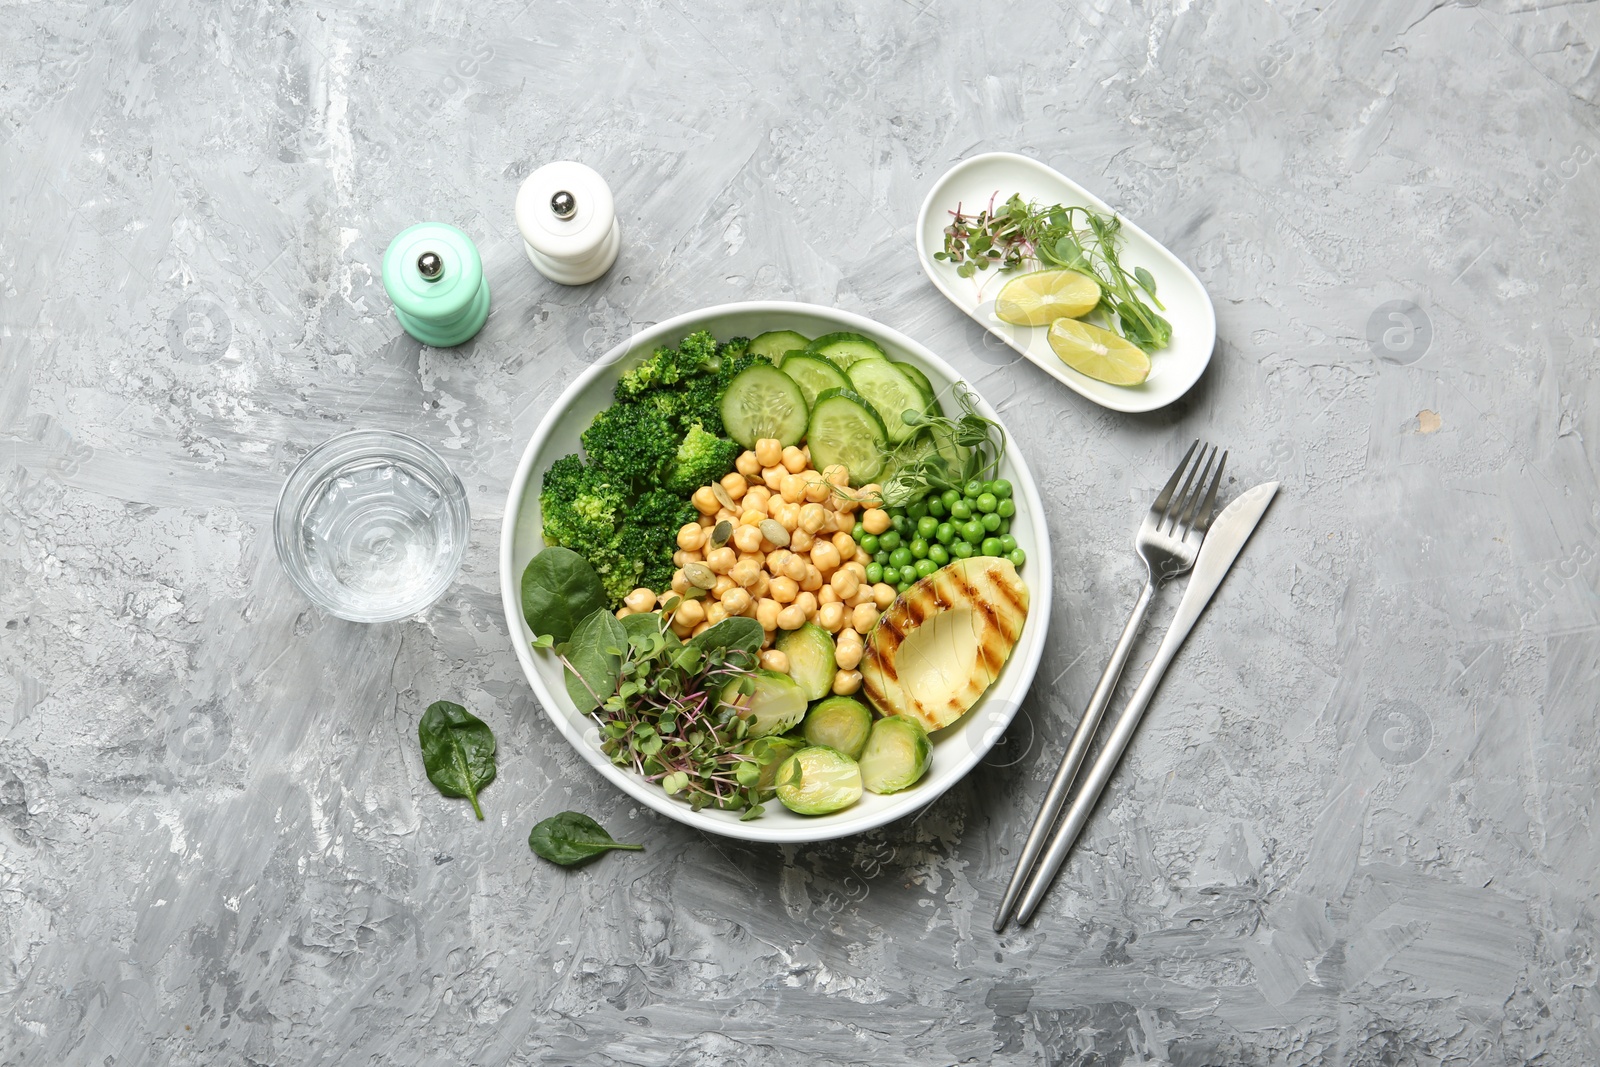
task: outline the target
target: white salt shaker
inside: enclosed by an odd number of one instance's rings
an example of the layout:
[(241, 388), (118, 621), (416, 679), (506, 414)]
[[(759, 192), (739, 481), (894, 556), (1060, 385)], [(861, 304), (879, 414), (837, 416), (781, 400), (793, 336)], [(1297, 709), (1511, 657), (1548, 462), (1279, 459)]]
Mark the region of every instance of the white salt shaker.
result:
[(613, 265), (621, 245), (612, 194), (602, 177), (595, 170), (575, 161), (558, 161), (542, 166), (523, 181), (516, 199), (515, 216), (531, 262), (545, 277), (565, 285), (582, 285), (598, 279)]

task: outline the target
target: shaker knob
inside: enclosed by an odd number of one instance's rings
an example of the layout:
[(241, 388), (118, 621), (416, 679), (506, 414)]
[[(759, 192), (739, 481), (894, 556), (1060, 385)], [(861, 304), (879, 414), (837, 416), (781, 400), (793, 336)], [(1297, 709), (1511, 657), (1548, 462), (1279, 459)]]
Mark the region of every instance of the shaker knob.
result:
[(515, 206), (516, 220), (531, 262), (543, 275), (561, 284), (581, 286), (604, 275), (615, 262), (620, 248), (620, 234), (611, 193), (603, 178), (591, 168), (574, 161), (557, 161), (541, 167), (527, 177), (519, 189)]
[(442, 223), (419, 223), (404, 230), (392, 240), (383, 257), (382, 281), (395, 309), (396, 317), (407, 333), (426, 345), (443, 348), (461, 345), (479, 333), (489, 313), (490, 296), (479, 252), (469, 237), (456, 227)]

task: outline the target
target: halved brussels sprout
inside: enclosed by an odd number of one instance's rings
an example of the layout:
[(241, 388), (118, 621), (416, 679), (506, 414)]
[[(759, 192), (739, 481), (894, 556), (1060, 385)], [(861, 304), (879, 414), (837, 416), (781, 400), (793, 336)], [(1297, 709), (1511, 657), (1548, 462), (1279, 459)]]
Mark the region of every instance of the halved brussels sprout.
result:
[(888, 716), (875, 722), (860, 758), (860, 771), (864, 788), (878, 794), (894, 793), (913, 786), (927, 771), (931, 763), (931, 743), (925, 729), (917, 720), (901, 716)]
[(866, 706), (854, 699), (844, 696), (836, 696), (819, 702), (807, 713), (802, 729), (806, 742), (811, 745), (831, 747), (854, 759), (858, 759), (867, 742), (872, 726), (872, 713)]
[[(725, 686), (721, 695), (723, 703), (735, 706), (740, 717), (748, 721), (745, 737), (757, 738), (787, 732), (800, 722), (806, 711), (807, 699), (800, 685), (787, 675), (759, 668), (746, 679), (734, 679)], [(749, 692), (740, 692), (747, 684), (751, 687)]]
[(798, 738), (782, 736), (769, 736), (745, 741), (740, 747), (740, 752), (756, 761), (752, 769), (749, 764), (741, 764), (737, 772), (740, 785), (748, 787), (751, 783), (764, 800), (772, 796), (778, 770), (788, 757), (806, 747), (806, 742)]
[(776, 780), (777, 798), (789, 809), (799, 814), (810, 815), (828, 814), (845, 808), (859, 800), (863, 791), (862, 776), (856, 761), (834, 749), (812, 745), (787, 758), (779, 769)]
[(836, 670), (835, 644), (832, 635), (815, 623), (807, 623), (798, 629), (782, 632), (777, 638), (775, 647), (786, 655), (789, 662), (788, 675), (800, 685), (808, 700), (817, 700), (827, 696), (831, 690)]

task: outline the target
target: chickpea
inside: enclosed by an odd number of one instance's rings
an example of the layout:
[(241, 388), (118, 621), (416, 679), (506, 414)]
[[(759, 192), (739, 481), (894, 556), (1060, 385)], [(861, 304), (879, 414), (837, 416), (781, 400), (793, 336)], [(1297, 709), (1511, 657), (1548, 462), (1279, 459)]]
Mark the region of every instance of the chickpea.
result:
[(776, 634), (776, 629), (768, 629), (763, 631), (763, 642), (762, 646), (763, 650), (770, 648), (774, 645)]
[(757, 574), (755, 582), (749, 587), (753, 596), (759, 598), (768, 596), (770, 591), (770, 580), (768, 576), (764, 571)]
[(885, 509), (874, 507), (865, 511), (861, 518), (861, 522), (867, 533), (880, 535), (888, 530), (893, 522)]
[(795, 553), (808, 554), (816, 542), (813, 536), (802, 528), (792, 534), (789, 546)]
[(829, 541), (816, 541), (810, 553), (811, 562), (824, 573), (831, 573), (841, 566), (841, 555), (838, 549)]
[(623, 600), (628, 610), (637, 613), (644, 613), (653, 610), (656, 605), (656, 597), (653, 591), (646, 587), (638, 587), (628, 594)]
[(775, 630), (777, 626), (777, 619), (782, 607), (775, 599), (768, 597), (757, 600), (756, 609), (756, 619), (763, 629), (769, 632)]
[(724, 476), (720, 483), (731, 499), (738, 501), (744, 496), (749, 486), (746, 477), (736, 470)]
[(752, 604), (753, 600), (749, 593), (743, 588), (734, 586), (722, 594), (719, 599), (720, 604), (730, 616), (743, 615)]
[(801, 608), (806, 617), (810, 619), (816, 614), (819, 604), (815, 594), (808, 591), (802, 591), (796, 597), (794, 604)]
[(777, 467), (782, 462), (782, 446), (777, 439), (766, 438), (755, 441), (754, 455), (762, 468)]
[(733, 531), (732, 540), (738, 551), (753, 553), (759, 551), (761, 545), (762, 537), (759, 528), (755, 525), (741, 525)]
[(874, 603), (879, 610), (887, 609), (898, 595), (894, 587), (886, 583), (879, 582), (872, 587)]
[(843, 670), (854, 670), (858, 665), (864, 653), (865, 645), (862, 635), (856, 629), (850, 628), (840, 632), (836, 641), (835, 655), (837, 666)]
[(785, 502), (779, 506), (778, 512), (774, 517), (787, 530), (792, 533), (798, 528), (799, 506), (793, 503)]
[(843, 489), (849, 486), (849, 469), (843, 464), (834, 464), (824, 468), (823, 477), (828, 484)]
[(699, 550), (706, 540), (706, 530), (695, 521), (682, 526), (678, 532), (676, 542), (679, 548), (687, 550)]
[(738, 513), (732, 509), (724, 508), (719, 508), (714, 516), (715, 522), (727, 521), (734, 522), (738, 517)]
[(789, 659), (784, 652), (774, 649), (769, 649), (761, 653), (759, 659), (761, 664), (765, 669), (785, 674), (789, 672)]
[(830, 579), (830, 586), (841, 599), (847, 599), (855, 594), (859, 590), (860, 580), (852, 571), (841, 568), (834, 572)]
[(758, 551), (754, 552), (745, 552), (742, 551), (738, 553), (738, 562), (749, 561), (754, 562), (759, 568), (764, 562), (764, 554)]
[(740, 515), (738, 521), (740, 525), (749, 526), (758, 526), (761, 521), (768, 517), (764, 509), (759, 510), (749, 507), (749, 493), (745, 500), (740, 503), (746, 507)]
[(820, 528), (819, 533), (830, 536), (837, 532), (841, 529), (836, 513), (830, 510), (825, 510), (822, 526)]
[(707, 566), (716, 574), (726, 574), (736, 562), (737, 557), (734, 549), (724, 546), (707, 554), (704, 561)]
[(779, 514), (786, 503), (783, 499), (781, 493), (774, 493), (770, 498), (767, 505), (766, 510), (768, 517), (776, 518)]
[(844, 601), (851, 610), (862, 604), (876, 605), (874, 598), (874, 587), (863, 582), (856, 594)]
[(809, 569), (809, 563), (805, 557), (791, 553), (785, 560), (781, 572), (782, 576), (797, 583), (804, 580)]
[(741, 502), (747, 511), (755, 511), (765, 515), (766, 506), (772, 495), (772, 491), (764, 485), (758, 484), (750, 487)]
[(809, 566), (805, 578), (800, 581), (800, 587), (803, 591), (814, 592), (818, 591), (823, 587), (824, 583), (821, 571), (814, 566)]
[(741, 588), (748, 589), (755, 584), (758, 577), (761, 573), (762, 568), (760, 563), (754, 559), (739, 559), (728, 572), (728, 576)]
[(833, 534), (830, 540), (838, 551), (842, 562), (849, 562), (857, 555), (859, 547), (850, 534), (844, 531), (840, 531)]
[(685, 623), (674, 621), (671, 625), (672, 632), (680, 639), (687, 639), (693, 634), (693, 627)]
[(691, 627), (703, 621), (706, 617), (706, 609), (699, 599), (681, 599), (673, 614), (674, 623), (682, 623)]
[(726, 592), (734, 588), (738, 587), (736, 582), (726, 574), (722, 574), (718, 576), (714, 585), (710, 591), (710, 596), (715, 599), (721, 599)]
[(748, 450), (737, 456), (734, 467), (748, 479), (759, 477), (762, 465), (754, 452)]
[[(812, 502), (806, 504), (800, 509), (799, 524), (800, 529), (810, 534), (816, 534), (823, 526), (827, 511), (821, 504)], [(681, 546), (685, 547), (697, 547), (695, 546)]]
[(781, 480), (787, 473), (781, 465), (764, 466), (761, 475), (765, 487), (770, 491), (777, 492), (781, 484)]
[(699, 512), (706, 515), (714, 515), (720, 508), (720, 504), (709, 486), (703, 486), (694, 492), (690, 500)]
[(804, 498), (806, 490), (805, 479), (799, 475), (791, 473), (785, 476), (780, 483), (780, 492), (785, 502), (790, 503), (798, 503)]
[(875, 605), (863, 603), (854, 608), (851, 619), (851, 625), (856, 632), (864, 636), (869, 633), (878, 621), (879, 613)]
[(779, 577), (771, 581), (769, 591), (771, 598), (780, 604), (790, 604), (795, 600), (799, 592), (799, 587), (796, 581), (787, 577)]
[(782, 465), (792, 474), (798, 474), (806, 469), (809, 463), (806, 453), (796, 446), (789, 446), (782, 449)]
[(703, 554), (698, 551), (680, 550), (673, 554), (673, 561), (675, 565), (681, 567), (693, 562), (702, 562), (704, 558)]
[(722, 622), (728, 617), (728, 613), (725, 607), (719, 602), (712, 602), (704, 609), (705, 613), (706, 621), (713, 625)]
[(858, 499), (865, 503), (873, 503), (880, 502), (882, 498), (882, 486), (878, 483), (869, 483), (858, 490)]
[(807, 479), (805, 491), (805, 498), (809, 501), (819, 504), (824, 501), (828, 500), (831, 495), (831, 489), (828, 483), (815, 475)]
[(860, 581), (864, 583), (866, 579), (866, 572), (864, 563), (859, 558), (847, 561), (842, 565), (842, 569), (848, 570), (855, 574)]
[(832, 603), (843, 603), (842, 599), (832, 585), (824, 585), (817, 595), (819, 605), (826, 605)]
[(775, 577), (784, 573), (783, 569), (787, 561), (793, 554), (788, 548), (777, 548), (767, 553), (766, 558), (766, 567)]
[(633, 610), (625, 606), (615, 611), (615, 617), (620, 620), (636, 613)]
[[(821, 604), (818, 611), (816, 620), (823, 629), (830, 633), (838, 633), (844, 625), (845, 612), (842, 604), (834, 602)], [(847, 632), (854, 633), (853, 629)]]
[(839, 695), (851, 695), (859, 691), (862, 681), (862, 675), (860, 671), (854, 670), (839, 670), (835, 676), (832, 687), (832, 693)]
[(703, 621), (692, 628), (690, 636), (697, 636), (710, 628), (714, 624), (708, 621)]
[(845, 490), (843, 494), (835, 494), (834, 505), (841, 517), (841, 526), (846, 525), (849, 521), (853, 521), (852, 515), (861, 502), (856, 498), (855, 491)]
[(784, 630), (795, 630), (804, 625), (807, 620), (802, 609), (797, 604), (791, 604), (781, 610), (778, 617), (778, 628)]
[(685, 572), (681, 568), (674, 573), (669, 586), (674, 593), (681, 594), (686, 593), (690, 586)]

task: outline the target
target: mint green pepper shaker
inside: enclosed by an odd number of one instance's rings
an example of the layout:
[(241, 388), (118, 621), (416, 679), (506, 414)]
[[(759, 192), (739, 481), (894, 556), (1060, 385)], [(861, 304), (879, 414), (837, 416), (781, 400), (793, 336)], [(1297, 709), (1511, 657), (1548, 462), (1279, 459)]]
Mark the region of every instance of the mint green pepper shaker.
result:
[(488, 318), (490, 296), (479, 253), (470, 238), (458, 228), (444, 223), (418, 223), (406, 229), (394, 238), (383, 255), (382, 280), (403, 329), (424, 344), (441, 348), (459, 346), (475, 336)]

